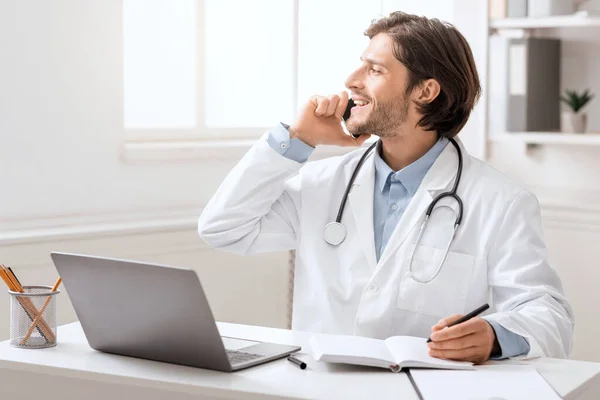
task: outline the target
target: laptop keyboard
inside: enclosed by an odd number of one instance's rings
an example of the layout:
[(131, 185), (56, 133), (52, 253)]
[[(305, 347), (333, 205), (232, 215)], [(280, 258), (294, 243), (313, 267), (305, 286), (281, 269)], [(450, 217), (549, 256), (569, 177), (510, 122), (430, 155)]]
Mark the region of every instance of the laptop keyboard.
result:
[(232, 365), (234, 364), (238, 364), (264, 357), (263, 355), (251, 353), (243, 352), (232, 350), (226, 350), (229, 360)]

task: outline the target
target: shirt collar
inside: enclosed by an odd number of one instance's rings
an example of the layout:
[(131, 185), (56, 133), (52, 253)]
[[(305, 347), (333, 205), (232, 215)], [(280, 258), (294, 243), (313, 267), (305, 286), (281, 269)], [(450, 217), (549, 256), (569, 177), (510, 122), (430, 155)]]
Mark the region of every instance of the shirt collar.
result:
[(393, 176), (405, 187), (411, 196), (415, 194), (423, 179), (435, 161), (450, 141), (446, 138), (442, 136), (434, 145), (431, 149), (420, 158), (396, 173), (387, 165), (380, 155), (380, 143), (378, 143), (375, 153), (375, 170), (376, 168), (375, 181), (376, 186), (382, 192)]

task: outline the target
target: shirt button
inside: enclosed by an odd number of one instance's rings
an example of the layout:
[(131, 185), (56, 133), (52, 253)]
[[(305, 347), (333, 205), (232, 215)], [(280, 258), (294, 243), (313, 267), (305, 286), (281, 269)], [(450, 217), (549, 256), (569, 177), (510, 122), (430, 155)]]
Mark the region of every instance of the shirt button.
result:
[(375, 293), (373, 292), (377, 292), (379, 288), (378, 287), (377, 285), (370, 285), (369, 287), (369, 291)]
[(391, 206), (392, 210), (396, 211), (398, 208), (399, 207), (395, 204)]
[(281, 148), (285, 149), (286, 147), (287, 149), (287, 144), (285, 143), (281, 143)]
[(396, 175), (392, 175), (392, 178), (390, 178), (394, 181), (398, 180), (397, 179)]

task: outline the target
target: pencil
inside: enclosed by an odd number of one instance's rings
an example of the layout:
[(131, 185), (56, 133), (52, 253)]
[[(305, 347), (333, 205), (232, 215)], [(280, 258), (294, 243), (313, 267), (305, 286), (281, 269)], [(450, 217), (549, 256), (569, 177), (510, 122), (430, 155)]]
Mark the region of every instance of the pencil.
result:
[[(40, 310), (38, 314), (33, 321), (21, 343), (22, 346), (26, 344), (42, 316), (45, 310), (49, 304), (52, 296), (48, 296), (45, 301)], [(51, 292), (55, 292), (58, 288), (61, 282), (61, 278), (59, 276), (51, 290)]]
[(3, 268), (6, 275), (12, 283), (13, 291), (15, 291), (23, 293), (23, 289), (16, 279), (12, 273), (6, 266), (2, 265)]
[(2, 279), (11, 291), (16, 291), (8, 277), (8, 276), (1, 265), (0, 266), (0, 278), (2, 278)]
[(16, 275), (11, 268), (12, 267), (7, 267), (5, 265), (5, 268), (7, 268), (14, 277), (17, 283), (22, 286), (21, 282), (19, 280)]
[[(15, 292), (24, 293), (24, 290), (13, 275), (10, 270), (3, 265), (0, 265), (0, 273), (3, 279), (11, 291)], [(21, 305), (32, 322), (38, 314), (38, 310), (33, 303), (30, 298), (17, 296), (17, 300)], [(43, 337), (50, 341), (54, 341), (56, 336), (43, 318), (39, 323), (38, 330)]]

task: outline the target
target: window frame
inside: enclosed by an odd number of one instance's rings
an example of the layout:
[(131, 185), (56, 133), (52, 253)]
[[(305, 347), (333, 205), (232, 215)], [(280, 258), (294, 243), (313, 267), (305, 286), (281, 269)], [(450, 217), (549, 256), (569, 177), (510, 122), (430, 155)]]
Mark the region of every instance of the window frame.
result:
[[(198, 4), (197, 15), (198, 24), (197, 35), (197, 88), (196, 127), (192, 128), (130, 128), (124, 127), (125, 132), (126, 144), (145, 143), (152, 142), (163, 143), (167, 142), (182, 143), (193, 141), (197, 142), (219, 142), (255, 140), (273, 126), (212, 128), (205, 126), (204, 104), (205, 100), (204, 93), (204, 75), (205, 71), (204, 58), (204, 30), (201, 22), (204, 18), (204, 0), (196, 0)], [(292, 81), (292, 102), (293, 112), (291, 116), (295, 117), (298, 105), (298, 62), (299, 0), (292, 0)], [(214, 148), (214, 143), (210, 145)]]

